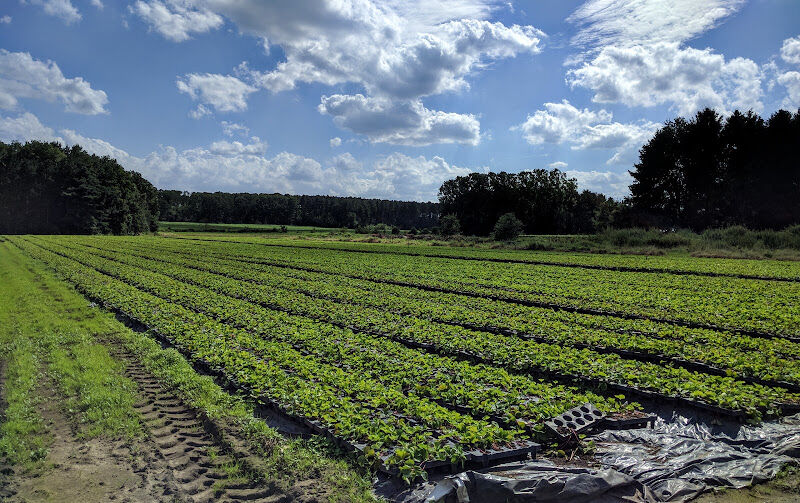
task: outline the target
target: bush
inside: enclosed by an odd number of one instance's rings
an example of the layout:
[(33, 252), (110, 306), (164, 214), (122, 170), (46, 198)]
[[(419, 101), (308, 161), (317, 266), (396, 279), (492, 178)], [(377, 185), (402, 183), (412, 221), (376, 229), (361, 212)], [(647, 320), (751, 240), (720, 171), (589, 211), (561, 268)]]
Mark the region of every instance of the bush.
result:
[(522, 232), (523, 228), (523, 223), (516, 217), (514, 213), (506, 213), (499, 218), (494, 226), (493, 235), (495, 240), (503, 241), (516, 239)]
[(441, 218), (439, 222), (439, 234), (446, 237), (454, 235), (459, 234), (461, 229), (459, 220), (457, 216), (450, 214), (452, 215), (447, 215)]
[(393, 226), (391, 230), (391, 234), (394, 235), (398, 235), (400, 234), (400, 230), (397, 226)]

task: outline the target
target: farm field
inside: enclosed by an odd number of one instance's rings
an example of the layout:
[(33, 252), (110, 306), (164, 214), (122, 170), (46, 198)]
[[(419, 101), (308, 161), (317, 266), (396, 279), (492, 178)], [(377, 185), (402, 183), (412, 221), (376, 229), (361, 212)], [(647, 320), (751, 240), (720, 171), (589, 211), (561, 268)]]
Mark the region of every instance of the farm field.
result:
[(223, 390), (208, 377), (200, 376), (175, 349), (165, 349), (148, 334), (129, 329), (111, 313), (90, 302), (41, 264), (0, 238), (0, 452), (0, 502), (81, 501), (87, 503), (117, 501), (141, 502), (164, 501), (374, 501), (367, 480), (343, 461), (330, 457), (333, 452), (325, 443), (288, 439), (253, 415), (253, 406)]
[(308, 226), (265, 224), (227, 224), (213, 223), (191, 222), (159, 222), (159, 229), (168, 232), (203, 232), (226, 233), (276, 233), (280, 232), (303, 233), (314, 233), (329, 232), (337, 230), (328, 228)]
[(553, 438), (544, 421), (588, 402), (610, 417), (628, 417), (658, 402), (753, 424), (800, 412), (800, 263), (475, 249), (406, 244), (367, 243), (278, 236), (239, 236), (181, 233), (158, 236), (116, 237), (74, 236), (6, 236), (0, 244), (4, 253), (56, 277), (92, 301), (146, 327), (152, 335), (175, 346), (196, 367), (233, 383), (252, 402), (270, 406), (354, 452), (350, 461), (414, 482), (439, 466), (474, 467), (490, 456), (547, 450)]

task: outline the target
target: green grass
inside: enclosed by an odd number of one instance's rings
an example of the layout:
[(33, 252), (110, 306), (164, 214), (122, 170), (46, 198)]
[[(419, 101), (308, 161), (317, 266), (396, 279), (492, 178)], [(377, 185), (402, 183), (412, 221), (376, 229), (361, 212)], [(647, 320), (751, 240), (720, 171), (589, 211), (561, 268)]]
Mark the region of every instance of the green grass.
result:
[(123, 376), (120, 363), (110, 357), (105, 347), (95, 342), (93, 337), (106, 327), (97, 324), (85, 301), (57, 297), (57, 280), (39, 275), (30, 269), (27, 260), (5, 243), (0, 245), (0, 289), (6, 293), (0, 301), (0, 347), (5, 360), (6, 378), (5, 394), (8, 405), (0, 432), (0, 454), (10, 463), (30, 466), (45, 458), (51, 438), (39, 412), (42, 400), (52, 399), (46, 388), (55, 387), (56, 396), (68, 417), (76, 423), (78, 436), (82, 438), (101, 436), (133, 438), (142, 432), (138, 417), (133, 407), (135, 392), (134, 384)]
[[(40, 375), (40, 364), (34, 350), (33, 345), (29, 339), (16, 339), (11, 341), (6, 338), (9, 334), (8, 325), (4, 322), (2, 351), (5, 356), (5, 384), (4, 393), (7, 406), (4, 412), (3, 422), (0, 426), (0, 458), (11, 464), (32, 468), (39, 464), (47, 455), (49, 441), (42, 417), (38, 411), (40, 400), (35, 391)], [(8, 307), (4, 303), (0, 305), (0, 310), (4, 310)]]

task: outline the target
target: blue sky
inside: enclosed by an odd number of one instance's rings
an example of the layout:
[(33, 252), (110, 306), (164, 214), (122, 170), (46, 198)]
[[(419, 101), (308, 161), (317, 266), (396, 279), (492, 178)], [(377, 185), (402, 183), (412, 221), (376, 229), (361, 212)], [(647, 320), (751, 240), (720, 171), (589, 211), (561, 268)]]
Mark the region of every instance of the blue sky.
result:
[(127, 168), (139, 171), (161, 188), (344, 195), (433, 201), (442, 180), (473, 171), (512, 171), (556, 166), (578, 180), (580, 187), (624, 197), (639, 146), (665, 121), (709, 105), (724, 115), (737, 108), (754, 110), (767, 116), (779, 108), (800, 107), (800, 3), (795, 0), (610, 0), (560, 1), (420, 0), (8, 0), (0, 6), (0, 141), (55, 140), (114, 157)]

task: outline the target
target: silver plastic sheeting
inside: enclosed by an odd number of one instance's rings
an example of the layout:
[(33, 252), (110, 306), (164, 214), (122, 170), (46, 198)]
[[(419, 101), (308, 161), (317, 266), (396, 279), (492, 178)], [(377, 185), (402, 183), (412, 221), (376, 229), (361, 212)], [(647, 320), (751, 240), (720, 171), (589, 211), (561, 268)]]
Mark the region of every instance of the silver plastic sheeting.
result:
[(754, 427), (747, 426), (735, 427), (696, 422), (678, 415), (671, 421), (658, 420), (653, 430), (641, 429), (603, 432), (593, 437), (598, 447), (596, 457), (602, 464), (629, 475), (652, 490), (658, 501), (680, 502), (687, 501), (708, 490), (715, 488), (740, 488), (771, 479), (788, 463), (796, 463), (800, 455), (800, 414)]
[(728, 423), (721, 424), (709, 418), (693, 419), (665, 410), (652, 428), (602, 432), (589, 438), (596, 443), (596, 459), (603, 468), (583, 468), (555, 465), (546, 459), (502, 465), (490, 469), (466, 472), (446, 477), (434, 486), (425, 488), (424, 495), (417, 491), (413, 498), (403, 498), (405, 502), (449, 503), (608, 502), (650, 503), (655, 502), (684, 502), (714, 488), (740, 488), (771, 479), (788, 463), (797, 463), (800, 456), (800, 414), (754, 427)]

